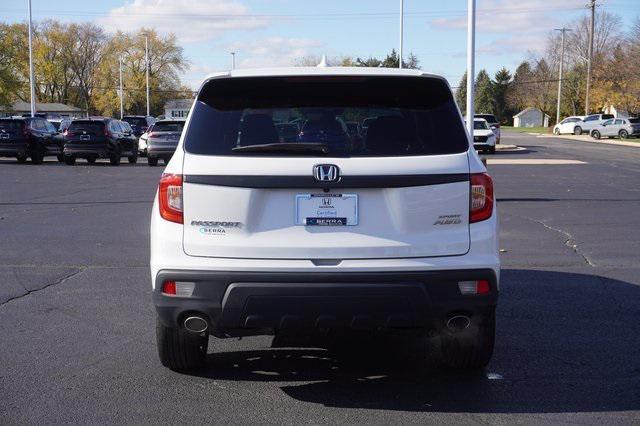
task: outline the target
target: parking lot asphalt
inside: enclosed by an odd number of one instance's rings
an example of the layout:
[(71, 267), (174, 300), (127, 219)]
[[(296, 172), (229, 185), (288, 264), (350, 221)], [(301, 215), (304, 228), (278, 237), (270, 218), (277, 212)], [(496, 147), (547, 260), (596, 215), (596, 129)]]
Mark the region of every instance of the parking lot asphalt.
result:
[[(495, 356), (485, 373), (470, 375), (447, 371), (435, 362), (436, 347), (419, 339), (397, 336), (351, 338), (332, 351), (311, 347), (295, 348), (266, 337), (210, 341), (207, 369), (197, 375), (177, 374), (162, 367), (157, 358), (148, 266), (148, 226), (152, 199), (161, 169), (142, 164), (111, 167), (106, 164), (65, 166), (49, 160), (40, 167), (0, 158), (0, 423), (287, 423), (546, 423), (637, 423), (640, 413), (640, 150), (503, 132), (503, 142), (525, 149), (499, 151), (488, 165), (495, 182), (501, 226), (502, 275)], [(572, 163), (543, 160), (578, 160)]]

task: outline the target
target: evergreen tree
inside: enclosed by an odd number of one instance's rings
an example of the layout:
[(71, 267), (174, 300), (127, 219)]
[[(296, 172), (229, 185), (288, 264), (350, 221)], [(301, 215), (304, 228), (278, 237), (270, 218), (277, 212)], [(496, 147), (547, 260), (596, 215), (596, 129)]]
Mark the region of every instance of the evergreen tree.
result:
[(497, 120), (501, 123), (507, 123), (510, 116), (512, 115), (507, 105), (507, 94), (510, 88), (511, 78), (512, 77), (509, 71), (503, 66), (495, 75), (495, 81), (493, 93), (494, 97), (493, 108), (493, 112)]
[(465, 72), (460, 81), (456, 90), (455, 99), (458, 106), (461, 111), (463, 116), (465, 115), (466, 111), (466, 107), (467, 85), (467, 72)]
[(478, 74), (475, 85), (475, 99), (474, 104), (476, 113), (493, 113), (493, 102), (494, 98), (493, 94), (494, 86), (486, 70), (482, 69)]

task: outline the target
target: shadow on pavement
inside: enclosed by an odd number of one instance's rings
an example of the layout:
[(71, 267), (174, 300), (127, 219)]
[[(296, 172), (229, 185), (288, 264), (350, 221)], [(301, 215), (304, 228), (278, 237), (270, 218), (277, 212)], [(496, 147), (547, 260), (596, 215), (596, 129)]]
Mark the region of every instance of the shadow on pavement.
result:
[(470, 374), (454, 372), (441, 367), (437, 361), (438, 347), (426, 338), (399, 336), (355, 336), (335, 343), (332, 350), (313, 348), (278, 348), (250, 351), (214, 353), (208, 355), (208, 365), (202, 376), (220, 380), (282, 382), (282, 391), (293, 399), (336, 407), (414, 411), (488, 413), (532, 413), (640, 410), (640, 286), (634, 284), (593, 275), (547, 271), (509, 269), (502, 271), (502, 290), (498, 316), (497, 342), (493, 360), (485, 372)]

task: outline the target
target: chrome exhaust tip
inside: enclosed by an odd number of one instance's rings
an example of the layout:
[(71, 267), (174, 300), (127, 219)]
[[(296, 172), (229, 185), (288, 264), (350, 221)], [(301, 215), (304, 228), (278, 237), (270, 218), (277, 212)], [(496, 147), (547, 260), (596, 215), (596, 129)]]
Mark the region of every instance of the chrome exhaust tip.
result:
[(196, 333), (203, 333), (208, 329), (208, 324), (206, 320), (201, 317), (197, 316), (188, 316), (184, 321), (183, 325), (185, 329), (191, 332)]
[(448, 329), (452, 332), (458, 332), (462, 331), (466, 329), (470, 326), (471, 322), (470, 317), (463, 315), (457, 315), (452, 317), (447, 321), (446, 325)]

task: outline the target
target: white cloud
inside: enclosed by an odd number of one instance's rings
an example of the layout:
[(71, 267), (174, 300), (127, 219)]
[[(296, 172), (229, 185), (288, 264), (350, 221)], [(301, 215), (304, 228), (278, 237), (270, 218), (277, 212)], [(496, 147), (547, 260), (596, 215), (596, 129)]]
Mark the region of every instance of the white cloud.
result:
[(248, 30), (262, 28), (268, 24), (268, 20), (264, 17), (251, 15), (248, 8), (235, 0), (134, 0), (111, 10), (106, 18), (101, 18), (100, 23), (110, 30), (135, 31), (142, 27), (153, 28), (162, 33), (175, 33), (182, 42), (192, 42), (208, 40), (225, 31), (232, 30)]
[(247, 42), (240, 42), (232, 44), (229, 48), (230, 51), (236, 51), (236, 57), (238, 62), (238, 66), (248, 68), (261, 67), (284, 66), (292, 65), (296, 60), (309, 55), (317, 53), (318, 49), (323, 46), (323, 43), (317, 40), (310, 39), (275, 37), (268, 37), (268, 38)]

